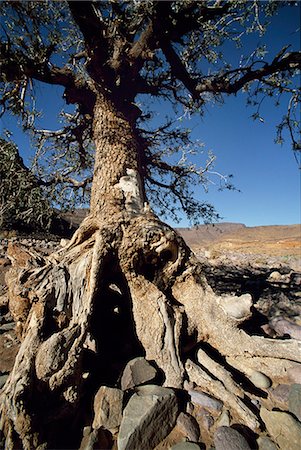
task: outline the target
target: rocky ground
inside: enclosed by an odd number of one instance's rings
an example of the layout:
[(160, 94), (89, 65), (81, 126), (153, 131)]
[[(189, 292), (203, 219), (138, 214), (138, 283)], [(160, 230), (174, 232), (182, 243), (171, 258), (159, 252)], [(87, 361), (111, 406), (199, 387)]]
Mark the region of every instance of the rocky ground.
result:
[[(117, 386), (112, 387), (102, 386), (96, 394), (94, 402), (94, 419), (92, 427), (86, 427), (83, 431), (81, 450), (94, 448), (135, 449), (162, 449), (185, 450), (193, 449), (240, 450), (258, 449), (263, 450), (299, 450), (301, 439), (301, 374), (299, 370), (292, 371), (281, 384), (272, 385), (269, 379), (258, 372), (249, 375), (253, 392), (251, 408), (258, 411), (265, 425), (265, 431), (258, 434), (239, 424), (234, 413), (227, 408), (221, 399), (211, 397), (193, 383), (187, 383), (181, 395), (170, 389), (161, 387), (160, 371), (141, 356), (129, 362), (122, 373)], [(254, 302), (254, 317), (243, 327), (252, 334), (301, 340), (301, 276), (298, 255), (271, 255), (256, 253), (245, 253), (222, 248), (210, 250), (208, 245), (203, 247), (199, 245), (191, 245), (201, 262), (209, 283), (215, 291), (224, 296), (234, 293), (238, 295), (251, 294)], [(12, 267), (7, 255), (7, 248), (10, 242), (26, 245), (44, 254), (49, 254), (60, 246), (60, 239), (55, 236), (15, 236), (9, 234), (0, 240), (0, 389), (4, 384), (13, 365), (20, 343), (15, 331), (15, 325), (9, 312), (5, 278), (5, 273)], [(179, 396), (181, 402), (187, 406), (179, 408)], [(152, 440), (156, 443), (156, 447), (149, 447)]]

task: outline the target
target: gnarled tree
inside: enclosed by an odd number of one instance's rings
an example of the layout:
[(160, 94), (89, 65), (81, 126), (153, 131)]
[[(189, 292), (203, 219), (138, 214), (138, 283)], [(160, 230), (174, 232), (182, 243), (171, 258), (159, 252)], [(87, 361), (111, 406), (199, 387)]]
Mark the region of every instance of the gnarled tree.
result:
[[(99, 384), (115, 384), (122, 368), (131, 357), (143, 354), (162, 370), (166, 386), (181, 388), (185, 379), (193, 381), (228, 404), (242, 422), (255, 431), (260, 425), (255, 413), (244, 402), (246, 393), (235, 380), (237, 370), (247, 375), (251, 369), (263, 372), (270, 378), (280, 380), (290, 368), (301, 362), (300, 351), (296, 341), (278, 341), (247, 334), (241, 325), (250, 315), (249, 299), (240, 317), (231, 317), (231, 311), (207, 285), (198, 261), (176, 232), (160, 221), (148, 205), (155, 186), (164, 193), (158, 200), (164, 206), (167, 191), (180, 203), (189, 215), (206, 213), (206, 205), (198, 205), (189, 194), (189, 182), (206, 178), (206, 170), (182, 163), (174, 165), (167, 161), (160, 145), (173, 138), (176, 144), (188, 137), (168, 123), (156, 131), (143, 127), (148, 117), (136, 102), (140, 95), (158, 97), (191, 111), (201, 112), (207, 99), (248, 90), (251, 96), (277, 93), (291, 95), (290, 109), (282, 125), (289, 127), (296, 150), (294, 111), (301, 94), (292, 81), (300, 68), (301, 54), (284, 48), (270, 61), (258, 57), (259, 49), (234, 68), (223, 62), (217, 50), (226, 40), (239, 40), (247, 25), (254, 31), (263, 31), (262, 19), (276, 7), (275, 2), (241, 1), (149, 1), (111, 1), (100, 2), (2, 2), (1, 9), (5, 19), (1, 31), (2, 107), (22, 116), (24, 127), (35, 131), (38, 144), (58, 144), (60, 153), (52, 156), (61, 168), (66, 160), (70, 169), (63, 168), (61, 175), (87, 174), (87, 167), (91, 157), (90, 139), (94, 142), (95, 153), (90, 212), (66, 247), (44, 260), (25, 248), (20, 258), (15, 246), (9, 247), (14, 266), (8, 278), (11, 311), (17, 324), (22, 343), (13, 369), (2, 393), (1, 422), (6, 438), (7, 448), (74, 448), (79, 445), (80, 429), (91, 420), (90, 404)], [(69, 122), (60, 131), (34, 130), (30, 108), (34, 82), (63, 86), (65, 102), (78, 106), (73, 114), (63, 115)], [(199, 364), (188, 359), (196, 345), (199, 349)], [(75, 184), (87, 185), (89, 174), (85, 180), (73, 179)], [(217, 68), (213, 71), (206, 72), (211, 62)]]

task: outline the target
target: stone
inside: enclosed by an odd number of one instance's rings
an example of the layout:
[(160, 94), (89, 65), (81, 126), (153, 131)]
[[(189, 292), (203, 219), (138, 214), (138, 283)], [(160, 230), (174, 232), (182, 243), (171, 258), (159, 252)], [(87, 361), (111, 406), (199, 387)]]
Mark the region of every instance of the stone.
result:
[(182, 431), (185, 436), (189, 441), (196, 442), (199, 440), (200, 436), (200, 431), (199, 426), (195, 418), (189, 414), (188, 414), (181, 412), (178, 417), (177, 420), (177, 424), (178, 428)]
[(269, 396), (274, 404), (278, 407), (285, 410), (288, 410), (289, 395), (290, 389), (291, 386), (286, 384), (281, 384), (279, 385), (273, 389), (269, 390)]
[(280, 317), (272, 319), (269, 323), (269, 324), (275, 331), (279, 336), (288, 335), (292, 338), (297, 340), (301, 340), (301, 326), (289, 320)]
[(84, 429), (83, 437), (80, 446), (79, 450), (106, 450), (112, 447), (113, 442), (111, 434), (106, 430), (102, 429), (94, 430), (90, 432)]
[(236, 430), (230, 427), (223, 426), (217, 428), (214, 434), (214, 444), (216, 450), (252, 450), (245, 438)]
[(301, 424), (294, 419), (291, 415), (285, 412), (274, 411), (270, 411), (264, 408), (261, 408), (260, 415), (266, 426), (268, 432), (271, 437), (281, 450), (300, 450), (301, 434)]
[(218, 400), (202, 392), (194, 390), (189, 390), (188, 392), (191, 398), (192, 403), (193, 403), (213, 411), (220, 411), (222, 410), (223, 404), (220, 400)]
[(108, 430), (113, 434), (117, 432), (121, 423), (122, 417), (123, 397), (123, 393), (120, 389), (112, 388), (105, 386), (101, 386), (94, 398), (94, 412), (93, 429), (97, 429), (102, 427)]
[(175, 445), (171, 447), (171, 450), (200, 450), (201, 447), (197, 444), (193, 442), (188, 442), (182, 442)]
[(301, 384), (293, 384), (291, 387), (289, 394), (289, 402), (288, 400), (289, 407), (289, 411), (297, 417), (300, 422), (301, 422)]
[(147, 385), (139, 388), (135, 394), (131, 397), (123, 412), (123, 416), (118, 436), (118, 450), (151, 450), (163, 440), (168, 435), (175, 425), (179, 412), (179, 406), (177, 397), (172, 389), (153, 385)]
[(138, 357), (128, 362), (123, 372), (121, 380), (121, 386), (122, 390), (126, 390), (152, 381), (156, 378), (157, 374), (157, 370), (143, 357)]
[(270, 387), (272, 383), (270, 379), (267, 376), (261, 372), (257, 371), (252, 371), (249, 377), (250, 381), (258, 388), (262, 389), (266, 389)]
[(266, 436), (259, 436), (257, 440), (258, 450), (278, 450), (278, 448), (274, 442), (269, 438)]

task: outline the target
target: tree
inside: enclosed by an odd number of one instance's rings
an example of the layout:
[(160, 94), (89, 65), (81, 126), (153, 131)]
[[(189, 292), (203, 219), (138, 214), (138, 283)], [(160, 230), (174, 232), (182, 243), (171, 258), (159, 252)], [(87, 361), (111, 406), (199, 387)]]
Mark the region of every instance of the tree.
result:
[[(289, 110), (278, 131), (288, 127), (296, 150), (298, 146), (294, 116), (300, 97), (300, 90), (293, 81), (301, 65), (301, 53), (284, 48), (269, 62), (258, 48), (236, 68), (225, 62), (218, 49), (229, 39), (238, 43), (244, 31), (264, 31), (265, 21), (281, 4), (277, 2), (214, 1), (148, 2), (114, 0), (101, 2), (2, 2), (1, 9), (5, 19), (1, 32), (2, 108), (21, 115), (24, 127), (36, 133), (38, 149), (49, 138), (53, 149), (58, 144), (60, 154), (53, 152), (53, 159), (70, 167), (61, 169), (67, 177), (86, 173), (91, 155), (90, 139), (95, 150), (90, 212), (67, 246), (42, 262), (30, 250), (26, 253), (29, 266), (19, 260), (14, 246), (10, 250), (16, 264), (8, 279), (11, 312), (16, 320), (22, 343), (14, 368), (3, 390), (2, 422), (8, 448), (22, 445), (24, 449), (74, 447), (79, 445), (79, 430), (91, 420), (90, 404), (100, 384), (115, 383), (124, 364), (132, 357), (143, 354), (163, 371), (166, 386), (181, 388), (185, 379), (189, 379), (226, 402), (245, 425), (256, 431), (260, 426), (256, 415), (244, 400), (245, 393), (235, 379), (235, 369), (247, 375), (251, 369), (263, 372), (272, 379), (278, 379), (301, 359), (296, 342), (273, 340), (247, 334), (241, 325), (251, 315), (249, 298), (240, 317), (235, 317), (207, 285), (199, 263), (176, 232), (160, 221), (150, 208), (148, 197), (159, 187), (163, 193), (158, 201), (165, 209), (167, 192), (192, 217), (200, 212), (207, 213), (206, 205), (199, 205), (190, 197), (189, 182), (205, 180), (208, 167), (197, 168), (187, 163), (171, 164), (161, 146), (174, 142), (176, 152), (183, 143), (189, 143), (187, 134), (167, 123), (155, 131), (146, 127), (148, 115), (137, 104), (137, 99), (147, 96), (163, 99), (188, 111), (203, 113), (207, 98), (220, 99), (243, 89), (249, 92), (251, 101), (261, 95), (287, 94), (291, 96)], [(36, 130), (32, 119), (35, 113), (32, 102), (35, 81), (63, 86), (66, 103), (77, 105), (74, 114), (63, 114), (68, 123), (59, 131)], [(189, 361), (190, 349), (199, 347), (200, 364)], [(120, 336), (116, 327), (115, 308), (119, 311)], [(89, 184), (89, 174), (83, 182), (73, 177), (74, 183)], [(215, 63), (216, 70), (207, 72), (210, 63)], [(46, 412), (42, 405), (44, 399), (49, 406)], [(127, 336), (127, 346), (121, 344)], [(106, 348), (111, 338), (112, 348)], [(68, 423), (68, 433), (63, 431)]]
[(15, 145), (3, 139), (0, 139), (1, 156), (0, 169), (0, 197), (1, 201), (0, 224), (0, 229), (49, 229), (54, 215), (47, 198), (35, 176), (29, 170), (24, 164)]

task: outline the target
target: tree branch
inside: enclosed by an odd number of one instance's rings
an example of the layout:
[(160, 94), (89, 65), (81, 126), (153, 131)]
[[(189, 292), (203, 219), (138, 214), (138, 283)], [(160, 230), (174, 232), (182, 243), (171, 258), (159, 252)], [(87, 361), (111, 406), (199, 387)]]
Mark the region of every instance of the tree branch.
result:
[(25, 77), (49, 84), (65, 86), (65, 98), (68, 103), (79, 103), (84, 107), (86, 112), (91, 112), (94, 104), (94, 94), (88, 86), (87, 82), (80, 78), (75, 76), (72, 70), (66, 66), (61, 68), (52, 65), (47, 61), (39, 63), (27, 57), (23, 52), (11, 49), (8, 43), (0, 43), (0, 63), (3, 81), (12, 82), (20, 81)]
[(228, 76), (234, 71), (226, 72), (221, 76), (211, 77), (204, 81), (198, 84), (197, 89), (196, 87), (198, 93), (202, 93), (206, 92), (234, 94), (244, 87), (248, 83), (256, 80), (261, 81), (266, 77), (278, 73), (293, 69), (301, 69), (301, 51), (297, 52), (293, 52), (285, 54), (280, 60), (277, 56), (270, 65), (266, 63), (262, 68), (256, 70), (252, 70), (251, 66), (242, 68), (238, 73), (244, 72), (244, 75), (234, 82), (230, 82)]

